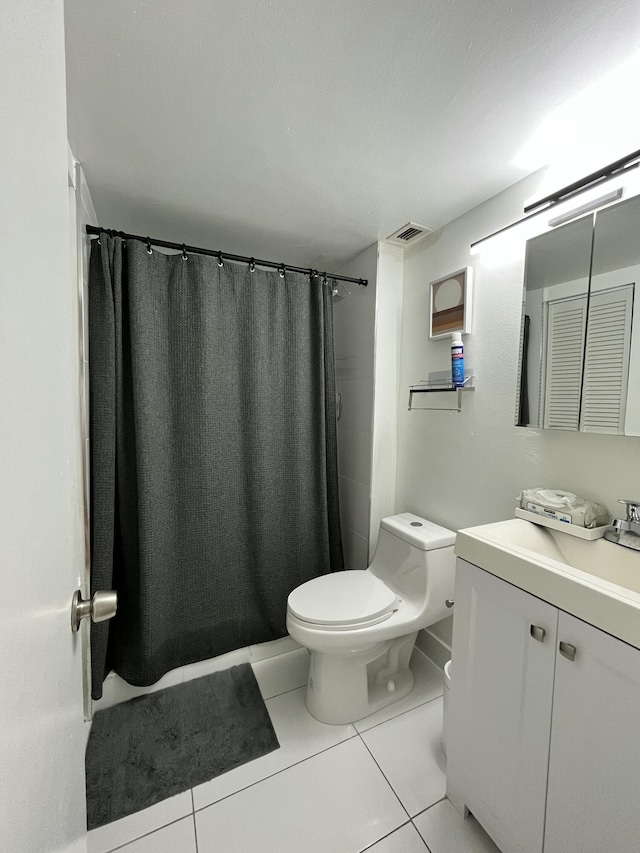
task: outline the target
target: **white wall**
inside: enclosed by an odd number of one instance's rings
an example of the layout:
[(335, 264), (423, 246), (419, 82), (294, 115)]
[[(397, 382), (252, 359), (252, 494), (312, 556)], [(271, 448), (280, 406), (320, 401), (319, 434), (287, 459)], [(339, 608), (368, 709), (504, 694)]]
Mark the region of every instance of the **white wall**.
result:
[(474, 310), (472, 334), (465, 337), (465, 360), (476, 371), (476, 390), (463, 395), (463, 412), (406, 411), (401, 401), (399, 408), (398, 460), (396, 500), (397, 511), (413, 511), (455, 530), (513, 516), (514, 500), (522, 488), (540, 485), (565, 489), (605, 503), (611, 513), (617, 510), (616, 498), (640, 496), (640, 438), (526, 429), (514, 426), (524, 255), (524, 236), (520, 248), (495, 252), (499, 242), (476, 257), (469, 254), (470, 243), (521, 217), (524, 202), (534, 196), (542, 179), (538, 173), (472, 210), (428, 238), (405, 258), (400, 401), (404, 390), (434, 370), (448, 370), (450, 359), (448, 341), (428, 341), (428, 282), (469, 264), (474, 268)]
[(339, 270), (344, 275), (368, 279), (368, 286), (348, 285), (351, 296), (334, 304), (337, 390), (341, 397), (341, 413), (338, 425), (339, 478), (342, 532), (346, 568), (364, 569), (369, 564), (376, 546), (380, 519), (395, 512), (397, 417), (404, 248), (381, 241), (369, 247)]

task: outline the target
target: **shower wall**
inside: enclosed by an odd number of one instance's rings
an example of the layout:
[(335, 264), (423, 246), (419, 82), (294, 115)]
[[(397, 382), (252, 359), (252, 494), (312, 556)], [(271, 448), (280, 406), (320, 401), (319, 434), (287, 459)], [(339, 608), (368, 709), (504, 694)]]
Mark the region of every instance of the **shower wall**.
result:
[(338, 441), (338, 463), (342, 537), (346, 569), (365, 569), (368, 563), (373, 401), (375, 334), (375, 314), (377, 279), (377, 245), (373, 244), (338, 271), (344, 275), (368, 279), (368, 287), (346, 284), (351, 296), (334, 303), (334, 326), (337, 391), (339, 398)]
[(371, 246), (335, 272), (368, 280), (368, 286), (348, 285), (350, 296), (335, 303), (334, 310), (337, 392), (340, 396), (340, 416), (338, 422), (338, 454), (342, 533), (346, 568), (363, 569), (367, 567), (376, 545), (380, 518), (394, 513), (399, 341), (401, 321), (403, 248), (380, 242)]

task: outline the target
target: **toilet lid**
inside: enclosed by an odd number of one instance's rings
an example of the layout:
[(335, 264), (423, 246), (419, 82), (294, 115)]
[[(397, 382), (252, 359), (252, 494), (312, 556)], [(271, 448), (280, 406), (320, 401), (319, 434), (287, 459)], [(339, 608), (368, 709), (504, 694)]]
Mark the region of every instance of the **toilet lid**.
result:
[(304, 621), (327, 626), (360, 625), (380, 621), (390, 615), (397, 606), (397, 596), (379, 579), (366, 570), (350, 570), (328, 574), (309, 581), (297, 588), (288, 597), (288, 608), (295, 616)]

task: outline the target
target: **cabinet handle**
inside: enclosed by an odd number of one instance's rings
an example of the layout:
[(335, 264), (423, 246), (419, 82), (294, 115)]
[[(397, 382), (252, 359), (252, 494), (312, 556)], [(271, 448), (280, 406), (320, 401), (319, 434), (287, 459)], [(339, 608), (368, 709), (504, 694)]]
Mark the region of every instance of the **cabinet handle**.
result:
[(577, 649), (574, 645), (561, 641), (559, 644), (559, 650), (560, 654), (570, 661), (574, 661), (575, 659)]
[(539, 626), (532, 625), (530, 627), (530, 631), (531, 637), (537, 641), (542, 643), (544, 641), (545, 633), (545, 629)]

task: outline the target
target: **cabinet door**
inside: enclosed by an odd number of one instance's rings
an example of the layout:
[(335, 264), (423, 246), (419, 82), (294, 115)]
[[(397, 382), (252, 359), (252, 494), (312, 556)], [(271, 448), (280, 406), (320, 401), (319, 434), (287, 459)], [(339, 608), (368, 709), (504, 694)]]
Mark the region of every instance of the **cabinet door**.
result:
[(463, 803), (482, 824), (504, 853), (542, 853), (544, 819), (558, 609), (458, 558), (456, 581), (448, 772), (448, 795), (459, 809)]
[(637, 853), (640, 848), (640, 651), (561, 611), (557, 639), (575, 646), (575, 658), (572, 662), (561, 655), (557, 656), (550, 759), (545, 853)]

